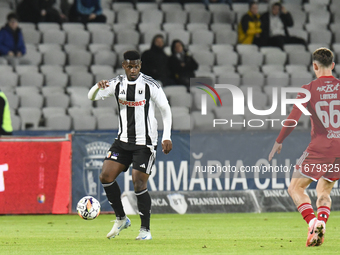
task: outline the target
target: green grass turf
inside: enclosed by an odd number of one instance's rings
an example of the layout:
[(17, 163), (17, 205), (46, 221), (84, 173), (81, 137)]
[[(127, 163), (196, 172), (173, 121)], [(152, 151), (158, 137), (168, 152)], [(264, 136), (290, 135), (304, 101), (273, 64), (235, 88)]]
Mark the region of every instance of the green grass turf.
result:
[(134, 241), (138, 233), (140, 223), (139, 216), (131, 216), (132, 226), (128, 229), (122, 231), (119, 236), (111, 240), (105, 239), (112, 226), (110, 220), (114, 219), (114, 215), (101, 215), (93, 221), (82, 220), (78, 215), (52, 215), (30, 216), (0, 216), (0, 254), (73, 254), (94, 254), (98, 255), (107, 254), (121, 255), (126, 254), (145, 254), (149, 255), (158, 254), (242, 254), (335, 254), (339, 254), (339, 235), (337, 231), (340, 220), (340, 212), (332, 212), (327, 227), (325, 242), (321, 247), (304, 247), (307, 235), (307, 225), (298, 212), (292, 213), (235, 214), (205, 214), (183, 215), (152, 215), (151, 227), (153, 240), (149, 241)]

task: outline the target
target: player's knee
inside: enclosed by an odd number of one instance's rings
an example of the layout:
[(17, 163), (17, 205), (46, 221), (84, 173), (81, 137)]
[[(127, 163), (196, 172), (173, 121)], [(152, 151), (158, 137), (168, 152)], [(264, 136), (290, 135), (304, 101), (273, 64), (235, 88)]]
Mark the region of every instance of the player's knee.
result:
[(291, 197), (296, 193), (296, 186), (292, 184), (290, 184), (288, 188), (288, 192)]
[(106, 171), (102, 171), (100, 175), (99, 174), (99, 178), (102, 184), (103, 183), (108, 183), (113, 181), (114, 180), (110, 180), (110, 176)]
[(134, 189), (135, 191), (139, 191), (143, 190), (147, 188), (147, 183), (146, 183), (142, 180), (136, 179), (138, 180), (135, 180), (133, 184), (134, 184)]

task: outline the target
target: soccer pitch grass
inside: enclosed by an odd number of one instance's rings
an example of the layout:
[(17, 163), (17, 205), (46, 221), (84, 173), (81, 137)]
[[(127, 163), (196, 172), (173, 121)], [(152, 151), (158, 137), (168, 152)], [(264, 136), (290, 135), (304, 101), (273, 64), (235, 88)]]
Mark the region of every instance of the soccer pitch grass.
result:
[(294, 213), (233, 214), (229, 214), (152, 215), (151, 228), (153, 240), (149, 241), (135, 241), (134, 239), (138, 234), (140, 223), (139, 215), (131, 216), (132, 226), (122, 232), (116, 238), (109, 240), (105, 237), (112, 227), (110, 220), (114, 220), (114, 215), (101, 215), (93, 221), (82, 220), (78, 215), (0, 216), (0, 254), (35, 254), (114, 254), (118, 255), (127, 254), (145, 254), (149, 255), (158, 254), (258, 254), (339, 254), (339, 234), (340, 212), (332, 212), (326, 229), (325, 242), (321, 247), (304, 247), (307, 235), (307, 226), (299, 213)]

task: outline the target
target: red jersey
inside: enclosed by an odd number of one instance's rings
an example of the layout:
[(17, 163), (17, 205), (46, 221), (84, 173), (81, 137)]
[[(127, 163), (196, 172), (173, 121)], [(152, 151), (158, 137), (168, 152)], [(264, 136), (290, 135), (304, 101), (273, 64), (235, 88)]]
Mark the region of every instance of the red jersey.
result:
[[(309, 90), (311, 94), (311, 99), (302, 105), (311, 113), (310, 120), (311, 118), (311, 141), (306, 150), (311, 155), (319, 157), (340, 157), (340, 80), (332, 76), (323, 76), (306, 85), (302, 86), (302, 88)], [(290, 127), (283, 127), (276, 141), (280, 143), (292, 132), (296, 123), (293, 121), (286, 121), (285, 125)], [(294, 105), (292, 110), (287, 119), (293, 119), (298, 121), (302, 113), (299, 108)], [(297, 98), (304, 98), (305, 94), (299, 92)]]

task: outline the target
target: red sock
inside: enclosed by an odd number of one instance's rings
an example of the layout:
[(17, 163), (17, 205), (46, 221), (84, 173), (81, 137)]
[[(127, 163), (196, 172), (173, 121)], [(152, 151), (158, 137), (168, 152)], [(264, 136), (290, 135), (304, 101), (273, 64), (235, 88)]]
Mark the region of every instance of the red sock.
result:
[(298, 207), (298, 210), (301, 214), (304, 219), (307, 223), (308, 225), (309, 223), (312, 219), (313, 219), (317, 217), (315, 215), (312, 207), (311, 204), (307, 203), (304, 203), (302, 204)]
[(319, 208), (318, 206), (317, 212), (318, 220), (321, 220), (325, 222), (326, 224), (329, 217), (330, 213), (330, 208), (326, 206), (320, 206)]

